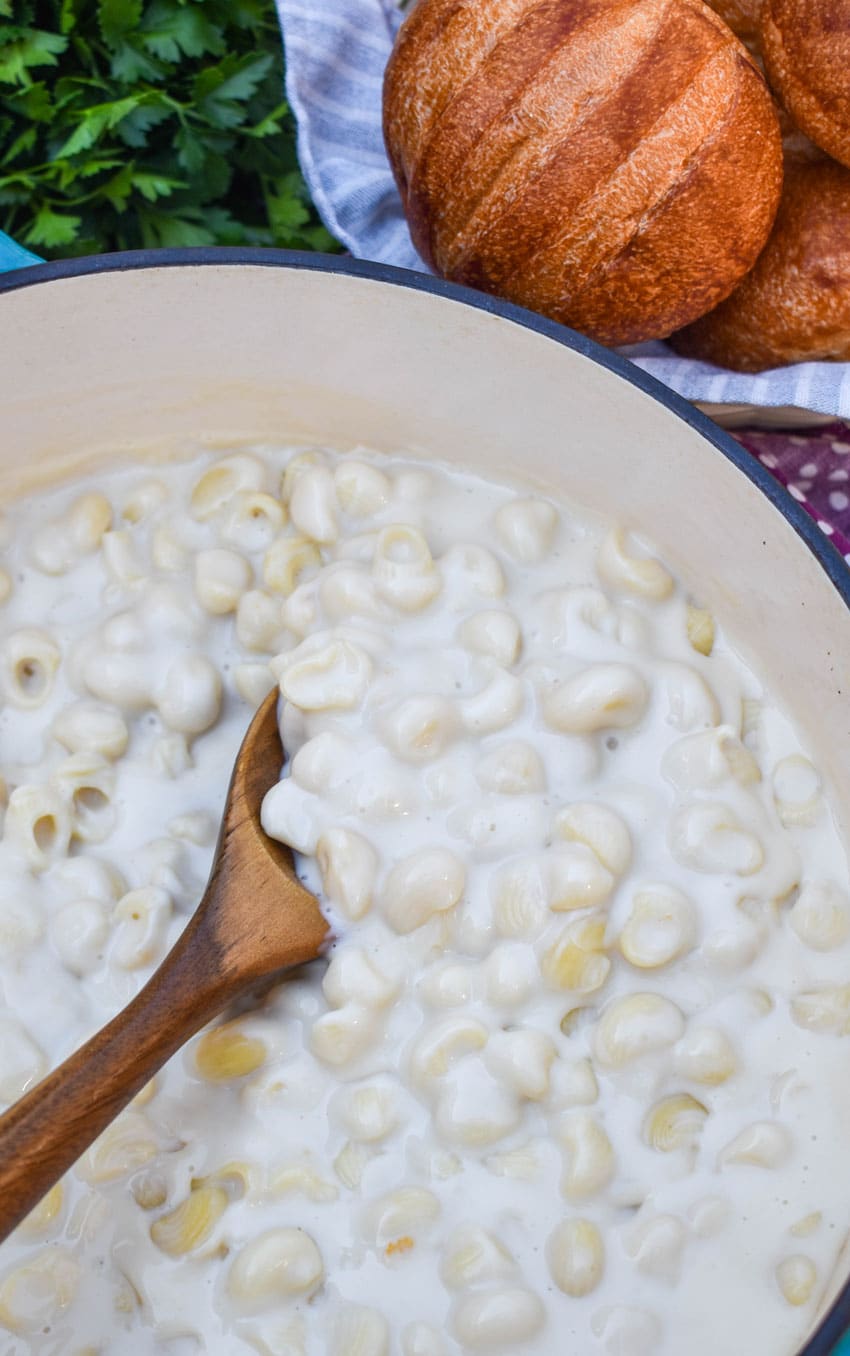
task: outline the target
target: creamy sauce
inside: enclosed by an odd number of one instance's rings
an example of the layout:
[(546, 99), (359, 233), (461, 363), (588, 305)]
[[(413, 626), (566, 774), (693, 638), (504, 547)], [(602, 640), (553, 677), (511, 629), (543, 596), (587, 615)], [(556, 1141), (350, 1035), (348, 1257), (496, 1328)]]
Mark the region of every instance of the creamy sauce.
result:
[(0, 849), (0, 1096), (7, 1105), (132, 997), (178, 935), (203, 888), (231, 764), (253, 708), (278, 680), (287, 768), (263, 806), (266, 830), (293, 845), (335, 928), (329, 963), (308, 968), (251, 1009), (218, 1024), (178, 1055), (0, 1252), (0, 1351), (84, 1356), (257, 1352), (279, 1356), (452, 1356), (462, 1352), (650, 1356), (793, 1353), (804, 1341), (845, 1239), (850, 1193), (840, 1139), (847, 1112), (845, 1028), (850, 1027), (848, 867), (817, 775), (772, 696), (646, 548), (565, 506), (437, 466), (258, 447), (228, 458), (125, 471), (40, 495), (10, 513), (4, 550), (8, 597), (0, 611), (0, 766), (9, 797)]

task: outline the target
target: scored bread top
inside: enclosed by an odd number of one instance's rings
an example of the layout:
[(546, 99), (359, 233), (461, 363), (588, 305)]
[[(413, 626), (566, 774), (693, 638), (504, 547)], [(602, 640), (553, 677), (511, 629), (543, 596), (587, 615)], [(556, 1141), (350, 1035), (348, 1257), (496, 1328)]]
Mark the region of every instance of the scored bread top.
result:
[[(644, 321), (626, 314), (634, 304), (651, 314), (655, 333), (668, 332), (724, 297), (754, 260), (770, 229), (781, 182), (781, 148), (771, 99), (748, 54), (722, 21), (699, 0), (421, 0), (401, 30), (385, 79), (385, 137), (414, 242), (425, 260), (441, 274), (531, 305), (612, 342), (643, 336)], [(676, 238), (686, 211), (685, 242)], [(611, 286), (596, 286), (609, 271)]]

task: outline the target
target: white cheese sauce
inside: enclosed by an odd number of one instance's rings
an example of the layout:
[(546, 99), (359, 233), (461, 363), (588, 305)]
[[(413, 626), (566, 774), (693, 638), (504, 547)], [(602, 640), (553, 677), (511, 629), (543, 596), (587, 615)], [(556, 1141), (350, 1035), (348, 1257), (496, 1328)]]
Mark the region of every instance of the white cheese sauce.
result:
[(279, 681), (286, 768), (262, 809), (266, 830), (292, 845), (335, 930), (328, 956), (197, 1037), (118, 1119), (0, 1251), (0, 1351), (5, 1356), (450, 1356), (478, 1352), (599, 1356), (790, 1356), (803, 1344), (846, 1241), (850, 1199), (841, 1132), (848, 1118), (847, 1033), (850, 1029), (850, 910), (847, 864), (819, 778), (768, 685), (746, 667), (711, 618), (640, 541), (567, 506), (435, 464), (257, 446), (157, 468), (119, 469), (9, 507), (0, 575), (0, 765), (5, 813), (0, 851), (0, 1105), (7, 1106), (116, 1012), (160, 963), (202, 893), (232, 762), (255, 705)]

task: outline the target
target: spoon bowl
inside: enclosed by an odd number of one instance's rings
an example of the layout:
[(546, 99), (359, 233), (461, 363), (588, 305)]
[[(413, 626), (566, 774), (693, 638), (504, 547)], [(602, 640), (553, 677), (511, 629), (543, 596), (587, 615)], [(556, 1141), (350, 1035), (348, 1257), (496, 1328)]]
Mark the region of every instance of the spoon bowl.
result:
[(160, 1068), (200, 1028), (248, 989), (319, 956), (329, 930), (315, 898), (297, 879), (291, 849), (265, 835), (259, 822), (263, 796), (279, 779), (283, 756), (277, 721), (277, 690), (263, 701), (250, 724), (234, 766), (211, 873), (203, 897), (181, 936), (149, 981), (118, 1015), (0, 1117), (0, 1242), (18, 1224)]

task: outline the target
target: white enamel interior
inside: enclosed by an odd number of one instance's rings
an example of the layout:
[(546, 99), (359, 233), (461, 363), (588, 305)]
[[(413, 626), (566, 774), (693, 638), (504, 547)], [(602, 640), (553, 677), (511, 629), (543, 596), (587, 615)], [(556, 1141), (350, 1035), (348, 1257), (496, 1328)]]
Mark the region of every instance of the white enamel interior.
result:
[[(355, 276), (247, 265), (213, 264), (109, 272), (31, 286), (0, 296), (0, 496), (4, 500), (98, 458), (170, 457), (198, 438), (213, 446), (256, 437), (413, 452), (562, 491), (573, 501), (646, 532), (702, 602), (708, 605), (803, 729), (845, 828), (850, 820), (850, 704), (842, 690), (850, 678), (850, 620), (846, 605), (812, 554), (780, 512), (729, 460), (664, 405), (595, 362), (517, 323), (429, 293)], [(830, 1299), (843, 1282), (845, 1262), (837, 1269)]]

